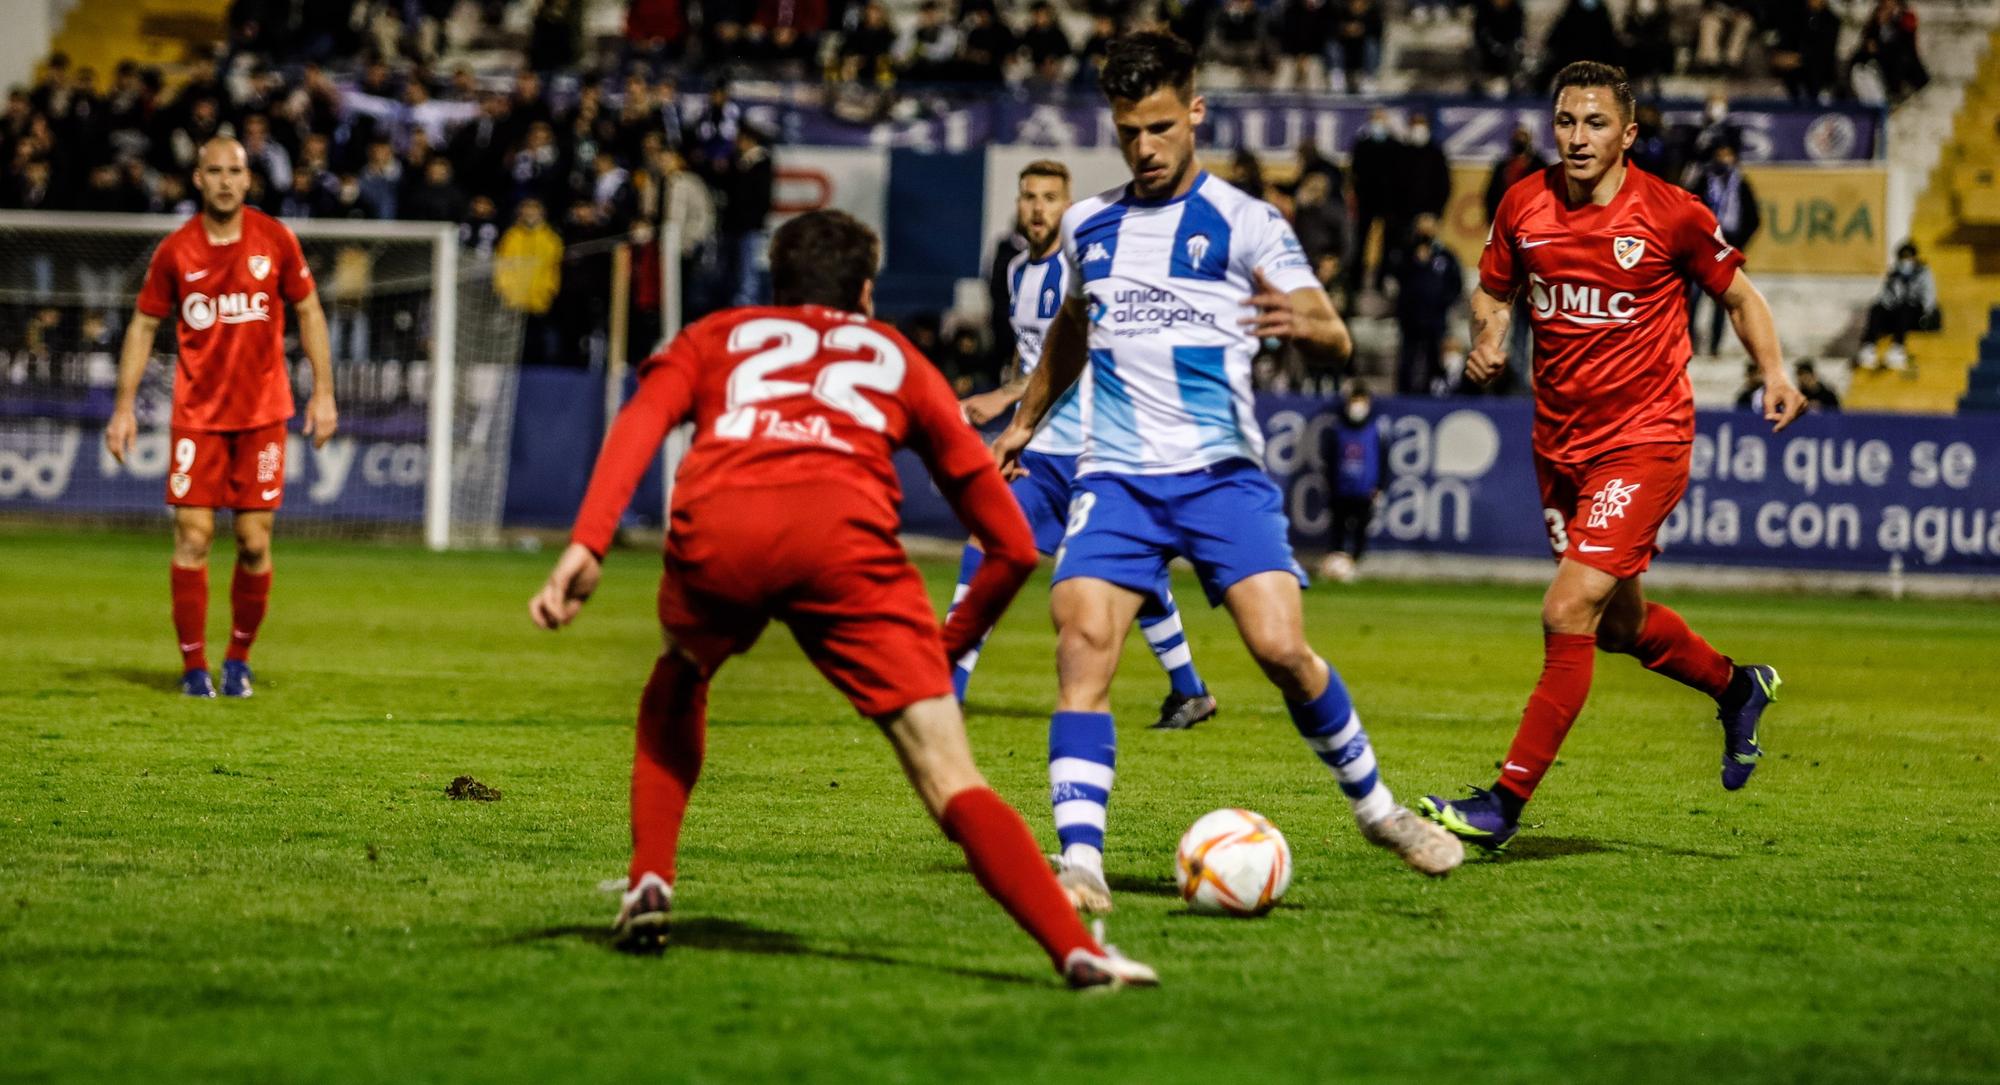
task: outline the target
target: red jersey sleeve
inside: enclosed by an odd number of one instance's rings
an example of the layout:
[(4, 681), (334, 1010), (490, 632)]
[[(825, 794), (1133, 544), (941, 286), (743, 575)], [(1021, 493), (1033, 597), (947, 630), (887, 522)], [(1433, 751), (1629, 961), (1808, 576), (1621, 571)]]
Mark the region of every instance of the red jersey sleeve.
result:
[(1745, 263), (1744, 254), (1726, 242), (1714, 213), (1693, 194), (1678, 194), (1671, 227), (1673, 259), (1679, 270), (1712, 296), (1719, 296), (1729, 288), (1737, 272)]
[(177, 271), (171, 242), (173, 235), (169, 235), (155, 250), (150, 260), (145, 278), (135, 304), (140, 313), (162, 320), (175, 312)]
[[(994, 625), (1032, 571), (1038, 559), (1031, 530), (1017, 500), (999, 475), (990, 453), (965, 420), (946, 380), (927, 362), (912, 366), (904, 385), (905, 402), (910, 414), (909, 445), (925, 462), (940, 491), (985, 551), (985, 558), (942, 632), (947, 660), (957, 660), (976, 645)], [(897, 336), (909, 358), (922, 359), (921, 353)]]
[(1521, 199), (1518, 195), (1523, 189), (1518, 185), (1506, 192), (1497, 208), (1479, 262), (1479, 275), (1482, 286), (1490, 293), (1499, 296), (1509, 296), (1516, 288), (1519, 275), (1518, 253), (1515, 248), (1516, 234), (1514, 222)]
[(643, 475), (657, 456), (667, 433), (687, 416), (693, 405), (700, 350), (694, 338), (699, 324), (678, 334), (666, 350), (643, 361), (635, 394), (619, 412), (601, 450), (570, 538), (602, 559)]
[(276, 227), (282, 238), (280, 242), (283, 266), (280, 270), (279, 288), (287, 302), (297, 303), (314, 291), (316, 285), (296, 235), (291, 229), (281, 223), (277, 223)]

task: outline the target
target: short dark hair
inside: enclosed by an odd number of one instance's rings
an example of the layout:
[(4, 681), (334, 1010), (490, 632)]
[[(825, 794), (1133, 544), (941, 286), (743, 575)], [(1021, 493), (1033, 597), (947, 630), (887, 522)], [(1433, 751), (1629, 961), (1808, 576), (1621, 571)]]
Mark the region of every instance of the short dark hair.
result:
[(1071, 183), (1071, 177), (1068, 168), (1061, 162), (1051, 159), (1037, 159), (1024, 166), (1017, 178), (1023, 180), (1032, 176), (1049, 177), (1059, 179), (1066, 187)]
[(1635, 100), (1625, 71), (1618, 66), (1594, 61), (1576, 61), (1558, 71), (1551, 92), (1551, 104), (1558, 103), (1564, 90), (1574, 87), (1605, 87), (1610, 89), (1619, 106), (1622, 118), (1629, 122), (1635, 115)]
[(1179, 37), (1163, 31), (1142, 31), (1121, 36), (1109, 43), (1104, 67), (1098, 80), (1107, 99), (1135, 101), (1145, 98), (1163, 87), (1172, 88), (1184, 101), (1192, 96), (1196, 57), (1193, 48)]
[(837, 209), (811, 211), (787, 222), (773, 234), (769, 255), (775, 305), (817, 304), (846, 311), (860, 311), (863, 285), (876, 277), (881, 245), (874, 231), (854, 217)]

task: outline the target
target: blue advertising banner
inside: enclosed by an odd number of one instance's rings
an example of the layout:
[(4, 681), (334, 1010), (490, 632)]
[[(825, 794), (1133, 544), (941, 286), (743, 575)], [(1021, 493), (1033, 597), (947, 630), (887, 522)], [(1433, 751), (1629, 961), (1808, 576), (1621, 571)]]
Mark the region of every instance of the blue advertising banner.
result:
[[(1218, 94), (1209, 96), (1209, 117), (1202, 136), (1205, 146), (1284, 155), (1309, 138), (1323, 150), (1347, 154), (1378, 104), (1393, 110), (1399, 121), (1412, 110), (1429, 114), (1448, 157), (1491, 162), (1505, 154), (1515, 124), (1526, 123), (1546, 151), (1552, 150), (1547, 103), (1537, 99), (1498, 102), (1412, 97), (1374, 101), (1315, 96)], [(956, 104), (916, 119), (863, 124), (844, 122), (814, 105), (747, 104), (746, 114), (793, 144), (903, 148), (925, 151), (967, 151), (990, 145), (1099, 148), (1117, 147), (1108, 107), (1093, 94), (1048, 101), (1002, 96)], [(1883, 152), (1883, 111), (1863, 106), (1799, 107), (1782, 103), (1736, 103), (1729, 121), (1740, 129), (1746, 162), (1854, 163), (1872, 161)], [(1662, 113), (1668, 125), (1701, 125), (1702, 102), (1690, 100), (1666, 103)]]
[[(1663, 562), (1861, 571), (1884, 570), (1895, 556), (1912, 572), (2000, 575), (2000, 425), (1973, 417), (1814, 414), (1775, 436), (1759, 416), (1746, 412), (1714, 411), (1699, 414), (1689, 489), (1662, 529)], [(1385, 398), (1376, 402), (1388, 434), (1388, 474), (1370, 535), (1379, 549), (1476, 556), (1542, 557), (1550, 554), (1530, 450), (1531, 404), (1525, 399), (1445, 400)], [(1327, 432), (1334, 422), (1335, 402), (1317, 397), (1261, 396), (1256, 411), (1267, 435), (1266, 468), (1284, 490), (1296, 546), (1323, 546), (1328, 530)], [(954, 537), (964, 534), (912, 456), (899, 461), (905, 488), (905, 530)]]

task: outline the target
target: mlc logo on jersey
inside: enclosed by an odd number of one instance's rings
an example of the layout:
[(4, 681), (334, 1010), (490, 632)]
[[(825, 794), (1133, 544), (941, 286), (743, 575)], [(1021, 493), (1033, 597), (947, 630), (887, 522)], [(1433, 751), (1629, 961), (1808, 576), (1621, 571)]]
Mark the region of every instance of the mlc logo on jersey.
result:
[(262, 281), (270, 271), (271, 263), (269, 256), (261, 255), (251, 255), (248, 260), (248, 268), (255, 279)]
[(206, 330), (219, 321), (225, 324), (238, 324), (270, 320), (269, 295), (263, 292), (249, 294), (234, 292), (214, 296), (198, 293), (188, 294), (182, 302), (182, 318), (189, 327), (197, 331)]
[(1634, 268), (1643, 256), (1645, 244), (1644, 239), (1631, 237), (1615, 237), (1614, 242), (1614, 257), (1621, 268), (1628, 270)]
[(1629, 292), (1615, 292), (1606, 297), (1603, 287), (1552, 283), (1530, 272), (1530, 298), (1536, 319), (1548, 320), (1559, 316), (1574, 323), (1589, 326), (1633, 324), (1636, 320), (1634, 305), (1636, 295)]

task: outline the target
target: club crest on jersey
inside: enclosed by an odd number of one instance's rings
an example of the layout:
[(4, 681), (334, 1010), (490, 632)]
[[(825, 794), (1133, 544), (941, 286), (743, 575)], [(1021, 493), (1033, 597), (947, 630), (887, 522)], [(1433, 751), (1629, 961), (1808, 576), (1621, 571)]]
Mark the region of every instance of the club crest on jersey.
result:
[(1616, 237), (1613, 244), (1614, 256), (1620, 267), (1627, 270), (1634, 268), (1643, 256), (1645, 245), (1644, 239), (1631, 237)]
[(1206, 234), (1196, 233), (1188, 238), (1186, 242), (1186, 248), (1189, 264), (1198, 267), (1203, 264), (1210, 247), (1210, 240)]
[(271, 261), (269, 257), (260, 254), (249, 256), (247, 264), (250, 272), (254, 278), (260, 281), (266, 278), (271, 269)]
[(191, 486), (191, 476), (183, 472), (176, 472), (170, 475), (169, 484), (173, 496), (178, 499), (185, 497)]

